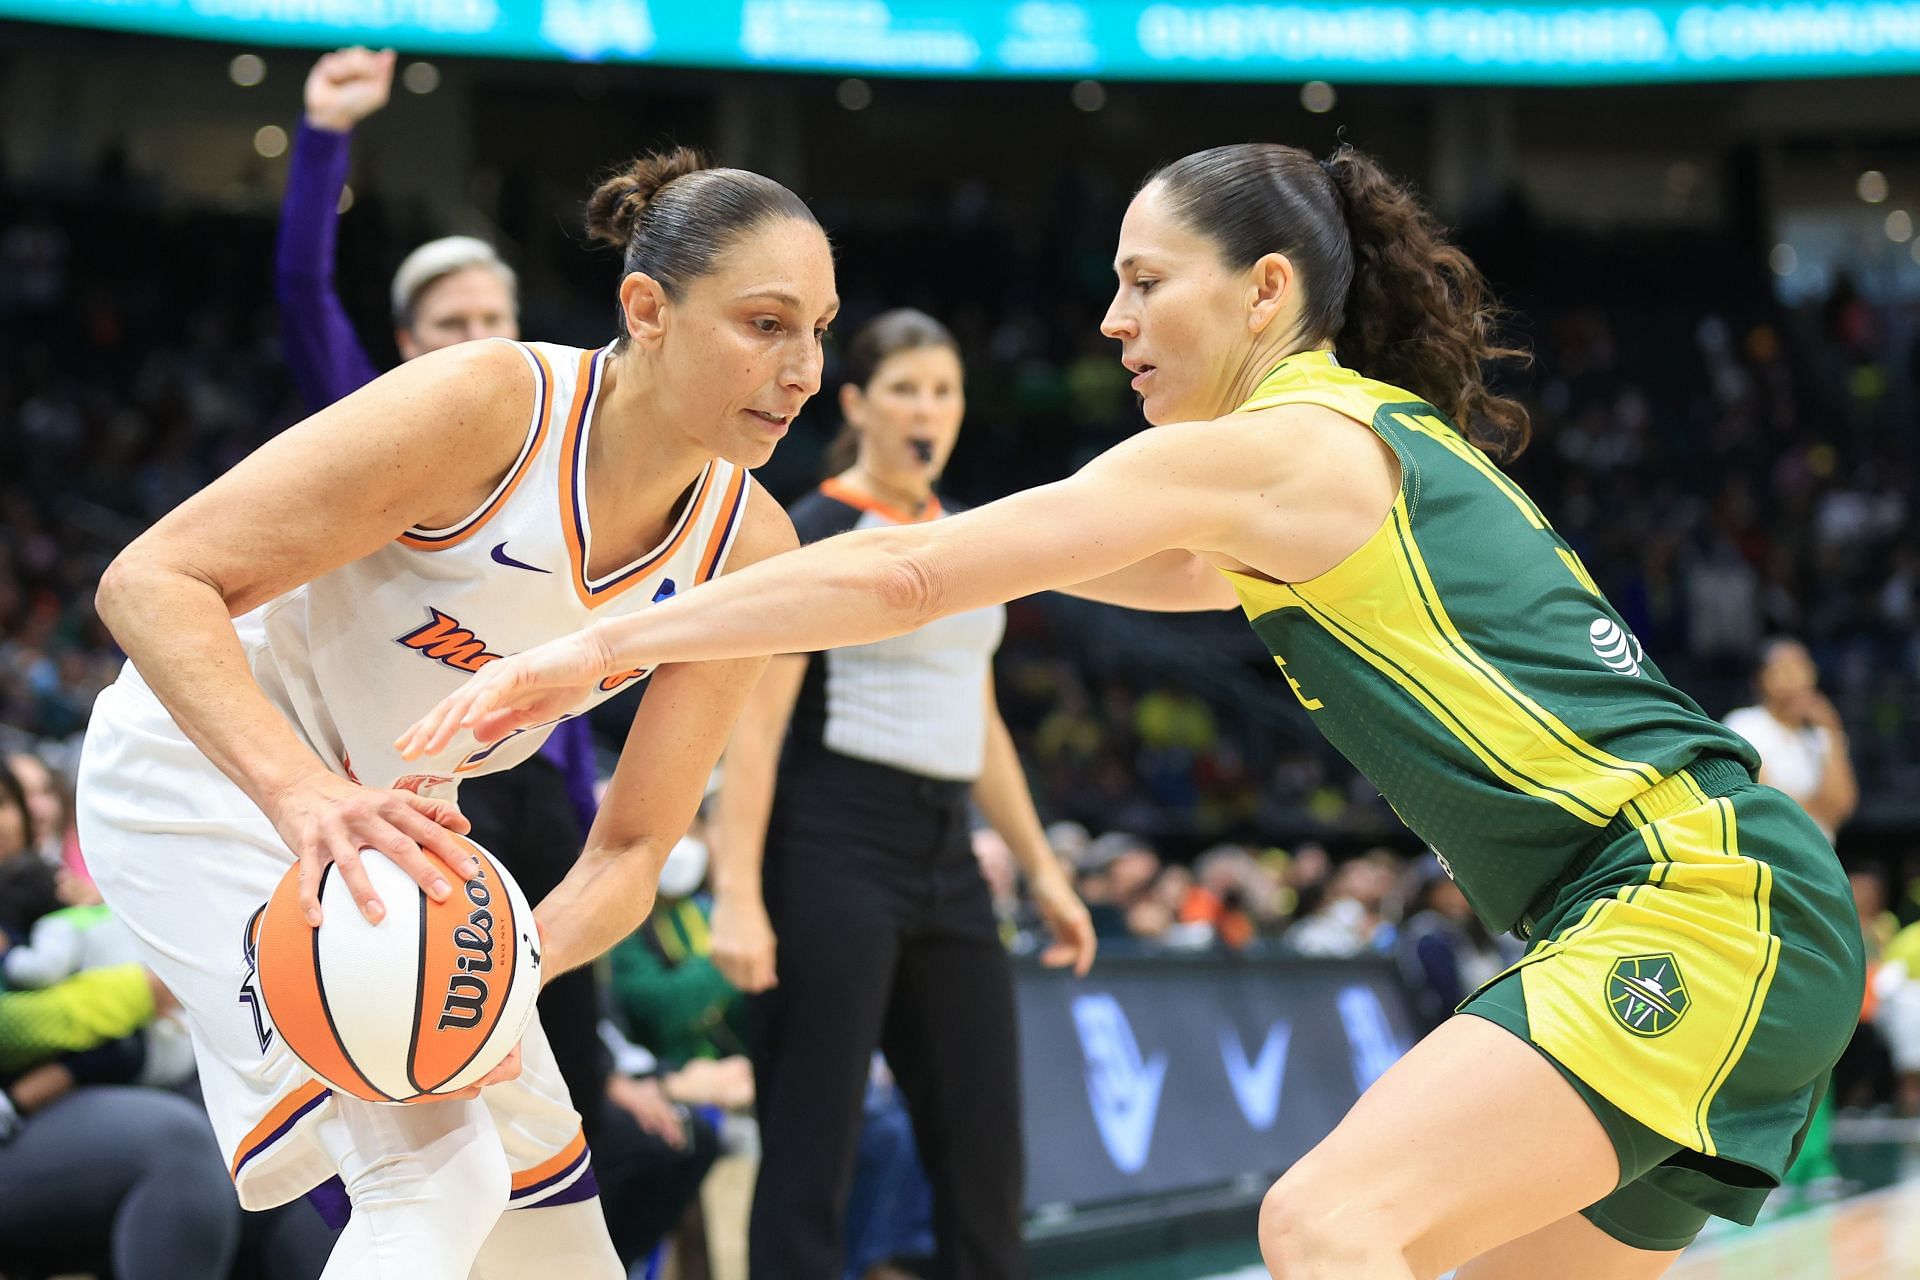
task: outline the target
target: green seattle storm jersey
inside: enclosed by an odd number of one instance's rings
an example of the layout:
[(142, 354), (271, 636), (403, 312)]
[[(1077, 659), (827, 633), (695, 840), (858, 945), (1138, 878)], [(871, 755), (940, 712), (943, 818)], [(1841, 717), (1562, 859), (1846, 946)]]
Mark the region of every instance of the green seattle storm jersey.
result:
[(1753, 749), (1666, 681), (1568, 546), (1524, 493), (1431, 406), (1410, 393), (1340, 367), (1328, 351), (1295, 353), (1264, 379), (1241, 413), (1297, 402), (1325, 406), (1370, 426), (1396, 454), (1402, 471), (1399, 495), (1379, 529), (1341, 564), (1311, 580), (1288, 584), (1227, 572), (1254, 629), (1320, 730), (1380, 791), (1408, 827), (1434, 848), (1483, 921), (1496, 930), (1512, 929), (1527, 907), (1634, 798), (1702, 756), (1731, 757), (1752, 773), (1759, 763)]

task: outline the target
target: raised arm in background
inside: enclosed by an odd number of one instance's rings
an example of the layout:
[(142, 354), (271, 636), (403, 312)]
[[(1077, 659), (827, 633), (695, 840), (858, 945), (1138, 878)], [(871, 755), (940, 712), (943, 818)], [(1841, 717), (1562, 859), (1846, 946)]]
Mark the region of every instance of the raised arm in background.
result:
[(275, 284), (285, 356), (295, 383), (310, 409), (321, 409), (373, 380), (378, 373), (354, 332), (336, 290), (334, 276), (339, 204), (349, 167), (352, 128), (385, 105), (390, 95), (395, 59), (393, 50), (377, 52), (354, 46), (324, 55), (312, 68), (304, 89), (305, 112), (292, 148), (275, 256)]

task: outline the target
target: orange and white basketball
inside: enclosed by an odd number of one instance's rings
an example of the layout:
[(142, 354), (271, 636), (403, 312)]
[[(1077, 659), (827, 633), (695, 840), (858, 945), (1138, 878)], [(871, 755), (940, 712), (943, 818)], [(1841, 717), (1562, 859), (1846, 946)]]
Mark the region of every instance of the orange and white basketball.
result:
[(297, 865), (289, 868), (258, 920), (257, 966), (261, 997), (276, 1029), (292, 1052), (328, 1086), (370, 1101), (414, 1102), (459, 1091), (484, 1077), (515, 1047), (532, 1017), (541, 982), (538, 936), (530, 906), (517, 885), (483, 847), (456, 836), (480, 861), (480, 871), (436, 904), (394, 862), (372, 850), (364, 851), (363, 865), (387, 912), (377, 925), (364, 919), (335, 865), (324, 868), (320, 893), (324, 924), (312, 929), (300, 909)]

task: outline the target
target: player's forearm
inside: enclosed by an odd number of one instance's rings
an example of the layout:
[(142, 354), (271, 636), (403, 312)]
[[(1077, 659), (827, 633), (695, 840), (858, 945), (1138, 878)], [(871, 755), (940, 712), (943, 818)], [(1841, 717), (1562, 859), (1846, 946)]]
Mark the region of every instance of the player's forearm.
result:
[(628, 845), (590, 844), (558, 886), (536, 907), (535, 916), (541, 927), (544, 945), (541, 969), (543, 982), (595, 960), (642, 925), (654, 905), (659, 874), (674, 841), (647, 839)]
[(269, 701), (254, 678), (222, 597), (212, 586), (186, 574), (122, 556), (107, 568), (96, 594), (97, 613), (184, 733), (264, 811), (286, 786), (328, 767), (296, 735), (283, 714)]
[(846, 534), (779, 555), (724, 576), (638, 613), (596, 623), (590, 630), (608, 674), (642, 665), (692, 662), (806, 652), (874, 641), (904, 634), (962, 606), (941, 604), (922, 562), (898, 530), (876, 529)]

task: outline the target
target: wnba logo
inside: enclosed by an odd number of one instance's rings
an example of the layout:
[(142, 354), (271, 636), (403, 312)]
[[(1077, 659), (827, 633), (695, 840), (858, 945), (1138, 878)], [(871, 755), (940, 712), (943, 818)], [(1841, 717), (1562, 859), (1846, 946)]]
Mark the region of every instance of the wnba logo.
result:
[(452, 938), (456, 953), (455, 965), (458, 971), (450, 976), (436, 1031), (450, 1027), (471, 1028), (478, 1024), (484, 1012), (488, 996), (487, 981), (482, 975), (490, 973), (494, 966), (493, 916), (490, 908), (491, 896), (482, 871), (466, 883), (465, 892), (474, 909), (464, 922), (453, 929)]

